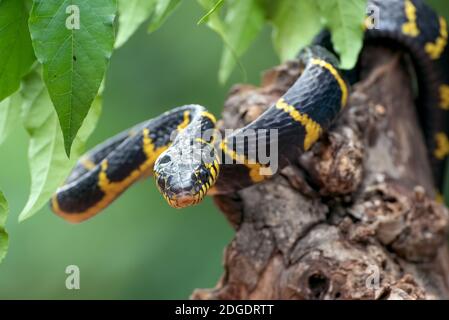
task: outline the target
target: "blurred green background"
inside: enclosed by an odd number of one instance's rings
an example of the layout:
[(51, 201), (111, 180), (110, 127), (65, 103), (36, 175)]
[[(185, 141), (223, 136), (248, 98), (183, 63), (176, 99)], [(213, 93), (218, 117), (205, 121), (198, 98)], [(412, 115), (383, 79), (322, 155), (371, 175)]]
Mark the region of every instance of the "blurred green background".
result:
[[(181, 211), (170, 208), (159, 194), (152, 179), (136, 184), (101, 214), (82, 224), (72, 225), (55, 216), (48, 208), (23, 223), (18, 224), (17, 217), (27, 198), (29, 190), (29, 175), (27, 161), (27, 134), (19, 124), (8, 140), (0, 149), (0, 184), (10, 204), (11, 210), (7, 225), (10, 236), (9, 254), (0, 266), (0, 299), (146, 299), (187, 298), (194, 289), (214, 287), (222, 272), (222, 256), (224, 247), (232, 238), (234, 232), (209, 198), (199, 206)], [(185, 1), (158, 32), (148, 35), (145, 26), (123, 47), (114, 54), (107, 77), (103, 114), (97, 129), (90, 140), (89, 146), (93, 146), (123, 129), (177, 106), (189, 103), (204, 104), (218, 116), (230, 86), (218, 85), (217, 75), (222, 46), (220, 38), (205, 26), (196, 26), (204, 11), (194, 1)], [(249, 82), (258, 83), (261, 71), (279, 62), (271, 46), (270, 32), (268, 28), (242, 61), (246, 68)], [(79, 266), (81, 276), (81, 290), (67, 290), (65, 268), (72, 264)], [(243, 82), (242, 75), (237, 69), (229, 83)]]

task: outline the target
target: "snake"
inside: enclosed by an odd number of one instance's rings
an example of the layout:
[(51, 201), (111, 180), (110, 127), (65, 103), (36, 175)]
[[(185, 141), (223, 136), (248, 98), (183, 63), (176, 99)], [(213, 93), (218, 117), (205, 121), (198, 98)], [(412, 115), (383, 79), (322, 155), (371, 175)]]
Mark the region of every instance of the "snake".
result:
[[(252, 122), (222, 138), (217, 128), (216, 118), (203, 106), (192, 104), (175, 108), (120, 133), (95, 147), (80, 158), (62, 186), (57, 189), (50, 201), (50, 206), (55, 213), (70, 222), (77, 223), (90, 218), (103, 210), (138, 180), (153, 175), (158, 189), (171, 207), (183, 208), (197, 204), (207, 195), (230, 194), (268, 179), (314, 145), (336, 120), (348, 103), (351, 86), (355, 81), (350, 79), (349, 75), (359, 74), (357, 67), (350, 71), (340, 70), (339, 58), (332, 46), (329, 31), (323, 31), (312, 43), (301, 51), (297, 57), (302, 69), (301, 74), (283, 96)], [(449, 153), (448, 124), (449, 96), (448, 33), (446, 21), (421, 0), (368, 0), (368, 6), (378, 10), (379, 18), (374, 27), (367, 20), (364, 29), (364, 42), (397, 47), (410, 57), (418, 84), (417, 111), (425, 140), (436, 188), (442, 188), (445, 161)], [(273, 147), (273, 140), (276, 144), (276, 162), (279, 170), (272, 170), (259, 151)], [(271, 139), (270, 132), (276, 132), (276, 139)]]

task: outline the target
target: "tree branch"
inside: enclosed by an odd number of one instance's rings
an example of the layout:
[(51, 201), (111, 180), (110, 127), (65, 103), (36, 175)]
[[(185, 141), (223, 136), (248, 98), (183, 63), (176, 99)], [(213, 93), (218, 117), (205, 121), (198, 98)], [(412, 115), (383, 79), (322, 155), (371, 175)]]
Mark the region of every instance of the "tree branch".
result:
[[(361, 58), (363, 76), (351, 95), (350, 104), (333, 127), (313, 148), (271, 180), (241, 191), (233, 195), (216, 197), (215, 202), (237, 231), (235, 237), (226, 250), (224, 257), (225, 273), (215, 289), (197, 290), (191, 295), (193, 299), (416, 299), (449, 298), (449, 259), (447, 243), (448, 213), (445, 207), (433, 201), (435, 195), (426, 150), (416, 116), (410, 81), (403, 55), (387, 49), (368, 47)], [(299, 63), (292, 61), (267, 72), (260, 88), (244, 85), (234, 86), (226, 103), (221, 128), (238, 128), (252, 121), (281, 96), (293, 83), (300, 73)]]

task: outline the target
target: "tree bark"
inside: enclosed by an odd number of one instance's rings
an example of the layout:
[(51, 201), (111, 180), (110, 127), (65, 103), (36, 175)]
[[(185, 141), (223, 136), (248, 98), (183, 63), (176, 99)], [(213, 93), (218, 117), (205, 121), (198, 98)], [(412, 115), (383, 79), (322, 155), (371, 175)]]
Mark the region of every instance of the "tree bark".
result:
[[(235, 237), (224, 251), (224, 274), (215, 289), (198, 289), (192, 295), (192, 299), (448, 299), (449, 294), (448, 212), (444, 206), (437, 203), (426, 150), (418, 123), (411, 82), (405, 55), (385, 48), (367, 47), (361, 57), (362, 74), (361, 81), (353, 87), (350, 102), (334, 125), (311, 150), (303, 155), (274, 178), (231, 195), (214, 197), (215, 202), (236, 230)], [(261, 88), (248, 85), (239, 85), (233, 88), (226, 103), (221, 124), (221, 128), (237, 128), (251, 122), (280, 97), (293, 83), (300, 74), (299, 62), (291, 61), (265, 73)]]

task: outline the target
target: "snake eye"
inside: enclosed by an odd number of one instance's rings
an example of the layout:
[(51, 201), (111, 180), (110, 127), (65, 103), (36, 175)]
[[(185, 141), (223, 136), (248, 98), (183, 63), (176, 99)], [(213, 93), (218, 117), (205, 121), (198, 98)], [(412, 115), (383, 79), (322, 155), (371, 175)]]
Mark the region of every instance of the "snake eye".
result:
[(163, 156), (159, 161), (159, 164), (165, 164), (171, 161), (171, 157), (168, 155)]

